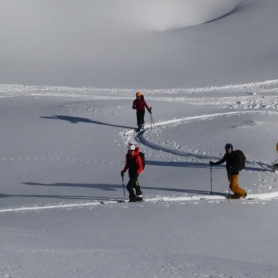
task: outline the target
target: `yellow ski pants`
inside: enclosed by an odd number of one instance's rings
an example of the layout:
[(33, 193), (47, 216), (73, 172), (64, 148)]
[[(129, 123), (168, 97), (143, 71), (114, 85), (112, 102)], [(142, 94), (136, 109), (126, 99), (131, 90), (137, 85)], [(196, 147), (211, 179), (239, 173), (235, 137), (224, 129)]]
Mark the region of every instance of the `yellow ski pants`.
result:
[(229, 182), (230, 183), (229, 185), (232, 192), (234, 192), (234, 195), (238, 196), (243, 197), (246, 195), (246, 191), (243, 189), (239, 187), (238, 182), (238, 175), (233, 175), (229, 173), (227, 173)]

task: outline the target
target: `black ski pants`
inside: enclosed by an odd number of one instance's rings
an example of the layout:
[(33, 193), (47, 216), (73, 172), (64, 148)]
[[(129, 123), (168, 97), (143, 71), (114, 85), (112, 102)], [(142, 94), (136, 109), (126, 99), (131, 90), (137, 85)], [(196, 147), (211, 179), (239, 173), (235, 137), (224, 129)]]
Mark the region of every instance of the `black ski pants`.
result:
[(136, 115), (137, 117), (137, 125), (140, 126), (138, 125), (142, 125), (146, 122), (144, 122), (145, 110), (141, 110), (143, 111), (137, 111)]
[[(130, 174), (130, 179), (126, 187), (129, 193), (129, 198), (131, 199), (133, 199), (137, 196), (135, 195), (140, 195), (142, 194), (139, 183), (138, 184), (138, 179), (139, 175), (137, 174), (132, 174), (131, 176)], [(136, 194), (134, 192), (133, 188), (135, 188)]]

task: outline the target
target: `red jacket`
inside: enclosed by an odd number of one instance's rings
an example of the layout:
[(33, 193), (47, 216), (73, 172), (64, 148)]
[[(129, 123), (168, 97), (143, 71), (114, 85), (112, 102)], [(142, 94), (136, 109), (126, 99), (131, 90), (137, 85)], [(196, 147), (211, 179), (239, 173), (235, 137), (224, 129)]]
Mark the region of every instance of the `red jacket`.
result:
[(147, 104), (144, 99), (140, 98), (141, 99), (136, 99), (133, 101), (133, 105), (132, 108), (138, 110), (136, 111), (141, 111), (145, 110), (145, 106), (150, 113), (150, 110)]
[(126, 162), (125, 166), (123, 170), (125, 173), (128, 168), (130, 173), (131, 174), (135, 173), (139, 175), (143, 170), (143, 167), (142, 160), (139, 154), (140, 150), (139, 146), (138, 148), (137, 146), (132, 156), (128, 152), (126, 155)]

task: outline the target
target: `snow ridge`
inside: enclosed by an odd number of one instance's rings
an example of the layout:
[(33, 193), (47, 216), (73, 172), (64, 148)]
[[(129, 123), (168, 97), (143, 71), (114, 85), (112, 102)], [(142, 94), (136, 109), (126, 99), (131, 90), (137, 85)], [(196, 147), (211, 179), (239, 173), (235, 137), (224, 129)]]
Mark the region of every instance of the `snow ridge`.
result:
[[(171, 202), (184, 204), (181, 202), (195, 202), (199, 201), (216, 202), (223, 201), (227, 202), (227, 198), (228, 194), (222, 194), (226, 196), (215, 195), (211, 194), (203, 195), (188, 196), (172, 197), (162, 197), (150, 198), (144, 199), (144, 202), (132, 203), (128, 203), (128, 200), (111, 200), (109, 199), (107, 200), (90, 202), (86, 203), (62, 204), (54, 205), (38, 206), (28, 207), (14, 208), (0, 209), (0, 213), (11, 212), (39, 211), (51, 209), (66, 209), (87, 207), (91, 208), (96, 206), (100, 206), (104, 204), (115, 205), (121, 203), (125, 203), (125, 205), (144, 205), (144, 203), (151, 203), (155, 204), (158, 202), (162, 202), (166, 203)], [(260, 201), (278, 199), (278, 192), (271, 192), (273, 193), (255, 194), (250, 194), (244, 199), (234, 200), (230, 200), (233, 202), (237, 202), (239, 201), (245, 203), (245, 202), (254, 203), (254, 201)]]

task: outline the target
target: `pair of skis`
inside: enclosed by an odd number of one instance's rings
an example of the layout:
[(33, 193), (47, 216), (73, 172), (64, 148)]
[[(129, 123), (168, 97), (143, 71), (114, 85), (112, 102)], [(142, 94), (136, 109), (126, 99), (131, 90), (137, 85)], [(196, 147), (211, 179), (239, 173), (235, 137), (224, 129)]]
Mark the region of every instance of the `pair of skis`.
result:
[(132, 202), (127, 199), (124, 199), (120, 200), (114, 200), (100, 201), (100, 204), (111, 204), (126, 203), (139, 203), (144, 202), (144, 199), (143, 199), (139, 201), (134, 201)]

